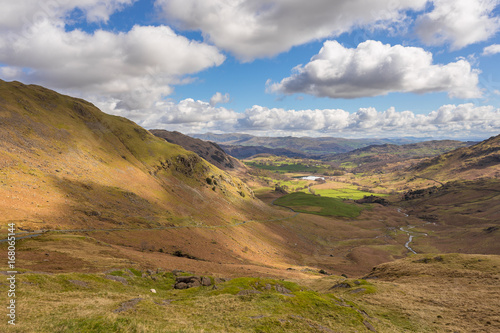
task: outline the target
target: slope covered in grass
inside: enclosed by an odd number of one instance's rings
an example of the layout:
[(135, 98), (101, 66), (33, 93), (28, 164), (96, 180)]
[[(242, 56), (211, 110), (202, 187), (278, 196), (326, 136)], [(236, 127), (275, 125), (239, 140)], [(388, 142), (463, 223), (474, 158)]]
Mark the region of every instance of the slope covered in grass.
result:
[(336, 216), (353, 218), (359, 216), (363, 208), (357, 205), (346, 203), (341, 200), (334, 198), (317, 196), (301, 192), (296, 192), (287, 195), (275, 200), (274, 204), (281, 206), (292, 208), (294, 211), (326, 216)]
[(34, 229), (159, 226), (168, 224), (187, 223), (220, 224), (234, 216), (244, 219), (245, 212), (258, 212), (258, 202), (252, 199), (253, 195), (244, 183), (203, 160), (197, 155), (156, 137), (136, 124), (124, 118), (105, 114), (88, 102), (60, 94), (42, 87), (13, 82), (0, 82), (0, 195), (5, 199), (0, 202), (1, 220), (19, 223), (17, 228)]

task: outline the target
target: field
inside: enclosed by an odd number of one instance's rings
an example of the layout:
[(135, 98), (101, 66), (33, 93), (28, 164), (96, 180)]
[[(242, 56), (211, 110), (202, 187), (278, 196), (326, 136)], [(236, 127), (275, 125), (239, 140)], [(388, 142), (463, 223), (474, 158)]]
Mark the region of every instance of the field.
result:
[(333, 216), (354, 218), (360, 215), (363, 208), (357, 205), (346, 203), (341, 200), (333, 198), (316, 196), (315, 195), (299, 192), (289, 194), (278, 199), (273, 202), (277, 205), (291, 208), (295, 211), (325, 216)]
[[(356, 200), (361, 199), (366, 196), (372, 195), (373, 193), (358, 190), (354, 188), (344, 187), (345, 188), (333, 189), (314, 189), (315, 194), (319, 195), (323, 197), (327, 197), (341, 199), (345, 199)], [(377, 194), (377, 196), (387, 196), (384, 194)]]

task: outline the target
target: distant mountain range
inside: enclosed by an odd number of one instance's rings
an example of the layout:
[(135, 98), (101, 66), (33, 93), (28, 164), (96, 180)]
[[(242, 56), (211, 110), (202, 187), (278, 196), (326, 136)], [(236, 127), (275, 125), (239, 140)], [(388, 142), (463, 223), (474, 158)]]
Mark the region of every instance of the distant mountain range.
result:
[(352, 162), (358, 165), (380, 163), (384, 164), (402, 159), (431, 157), (448, 152), (455, 149), (469, 146), (476, 143), (451, 140), (437, 140), (427, 141), (423, 138), (377, 139), (349, 139), (330, 137), (259, 137), (246, 134), (233, 133), (227, 134), (219, 134), (207, 133), (205, 134), (190, 134), (190, 136), (203, 140), (215, 142), (230, 155), (239, 159), (246, 158), (259, 154), (267, 154), (297, 158), (321, 159), (327, 161)]

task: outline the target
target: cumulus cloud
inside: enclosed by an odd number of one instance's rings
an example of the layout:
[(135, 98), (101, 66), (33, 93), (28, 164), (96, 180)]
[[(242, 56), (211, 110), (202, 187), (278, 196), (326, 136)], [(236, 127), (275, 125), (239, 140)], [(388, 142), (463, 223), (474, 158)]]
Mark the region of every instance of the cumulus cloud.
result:
[(88, 22), (107, 22), (111, 14), (133, 4), (136, 0), (38, 0), (24, 0), (22, 1), (9, 1), (2, 4), (2, 9), (0, 12), (0, 31), (7, 31), (13, 34), (21, 34), (25, 37), (33, 35), (36, 24), (46, 20), (55, 21), (66, 18), (72, 10), (78, 9), (82, 12), (85, 18)]
[(464, 59), (444, 65), (433, 64), (432, 53), (416, 47), (392, 46), (376, 41), (367, 41), (362, 43), (355, 49), (346, 48), (336, 41), (326, 41), (318, 54), (314, 56), (308, 64), (295, 67), (292, 76), (284, 78), (281, 82), (267, 85), (269, 91), (287, 94), (304, 93), (321, 97), (340, 98), (354, 98), (372, 96), (385, 95), (391, 92), (410, 92), (414, 93), (447, 92), (450, 97), (467, 98), (481, 97), (481, 93), (478, 87), (478, 70), (472, 69), (470, 63)]
[(374, 108), (360, 108), (357, 112), (353, 113), (338, 109), (314, 110), (289, 110), (254, 106), (246, 111), (243, 116), (239, 119), (235, 130), (248, 132), (257, 131), (274, 135), (280, 134), (307, 135), (321, 135), (355, 137), (394, 136), (422, 136), (463, 137), (469, 134), (481, 136), (498, 134), (500, 130), (500, 110), (490, 106), (479, 106), (470, 103), (458, 105), (445, 105), (427, 114), (416, 114), (411, 111), (397, 111), (393, 108), (383, 111), (378, 111)]
[(281, 136), (335, 136), (359, 138), (364, 137), (400, 137), (404, 136), (427, 137), (457, 137), (462, 138), (468, 136), (483, 137), (489, 135), (497, 135), (500, 131), (500, 109), (489, 106), (477, 106), (471, 103), (456, 105), (444, 105), (438, 109), (427, 114), (417, 114), (412, 111), (398, 111), (392, 107), (382, 112), (372, 107), (362, 108), (353, 113), (340, 109), (287, 110), (282, 108), (271, 108), (255, 105), (241, 113), (222, 107), (215, 107), (204, 101), (186, 99), (177, 103), (170, 101), (159, 102), (152, 108), (135, 115), (133, 111), (126, 111), (125, 115), (146, 128), (159, 128), (187, 133), (220, 132), (240, 132), (258, 135)]
[(397, 1), (375, 0), (317, 0), (313, 1), (291, 0), (156, 0), (156, 5), (163, 10), (164, 16), (171, 21), (175, 21), (181, 29), (201, 30), (206, 37), (217, 46), (231, 52), (241, 59), (246, 60), (262, 57), (269, 57), (288, 50), (292, 47), (323, 38), (338, 36), (343, 33), (351, 31), (354, 27), (369, 27), (388, 28), (394, 23), (405, 21), (407, 10), (422, 10), (428, 0), (401, 0)]
[[(29, 27), (27, 34), (19, 25), (24, 16), (30, 17), (31, 12), (19, 4), (24, 2), (12, 2), (2, 7), (2, 15), (6, 15), (3, 10), (18, 19), (0, 23), (0, 29), (6, 29), (10, 32), (0, 34), (0, 62), (7, 66), (2, 68), (2, 74), (27, 82), (42, 84), (59, 90), (95, 100), (104, 95), (113, 100), (117, 108), (126, 109), (147, 108), (162, 97), (172, 92), (171, 84), (183, 83), (185, 75), (193, 74), (210, 67), (220, 65), (226, 58), (216, 47), (179, 36), (168, 26), (134, 26), (129, 32), (112, 32), (99, 30), (89, 33), (79, 30), (65, 31), (68, 11), (77, 7), (85, 11), (88, 20), (106, 20), (112, 12), (134, 1), (124, 0), (106, 1), (87, 0), (71, 1), (53, 0), (61, 5), (46, 9), (47, 15), (41, 15), (39, 19), (24, 20)], [(28, 11), (16, 13), (16, 9)], [(40, 2), (35, 2), (41, 7)]]
[(210, 104), (211, 106), (215, 106), (216, 104), (227, 103), (230, 101), (230, 95), (227, 93), (223, 95), (219, 92), (218, 92), (212, 96), (210, 100)]
[[(115, 109), (113, 112), (126, 117), (134, 121), (145, 128), (154, 129), (158, 128), (172, 130), (176, 130), (185, 133), (228, 130), (232, 131), (241, 115), (232, 110), (221, 107), (217, 107), (213, 106), (208, 102), (188, 98), (177, 103), (171, 100), (165, 101), (158, 101), (150, 109), (143, 109), (139, 112), (136, 110), (125, 110)], [(109, 107), (104, 104), (99, 106), (104, 108)]]
[(482, 54), (485, 55), (492, 55), (500, 53), (500, 44), (494, 44), (484, 48)]
[(500, 30), (500, 18), (494, 16), (493, 12), (500, 2), (497, 0), (433, 0), (434, 7), (432, 11), (421, 16), (417, 19), (416, 26), (416, 31), (423, 42), (429, 45), (439, 45), (447, 43), (451, 43), (451, 48), (455, 50), (460, 49), (468, 45), (487, 40), (494, 35)]
[(268, 131), (276, 130), (297, 131), (322, 131), (342, 129), (348, 126), (349, 122), (349, 112), (340, 109), (308, 110), (286, 110), (279, 108), (269, 108), (256, 105), (251, 108), (246, 110), (243, 117), (239, 121), (239, 127), (243, 129), (261, 130)]

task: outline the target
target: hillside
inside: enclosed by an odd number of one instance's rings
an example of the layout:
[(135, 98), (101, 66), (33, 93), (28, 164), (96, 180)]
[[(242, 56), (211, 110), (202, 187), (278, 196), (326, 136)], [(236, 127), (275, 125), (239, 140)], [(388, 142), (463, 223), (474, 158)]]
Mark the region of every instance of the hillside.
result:
[(237, 146), (251, 146), (255, 147), (260, 146), (273, 149), (282, 148), (294, 151), (298, 151), (306, 154), (317, 155), (343, 153), (371, 145), (392, 144), (403, 144), (413, 142), (409, 139), (399, 139), (395, 140), (389, 139), (349, 139), (329, 137), (320, 137), (316, 138), (308, 137), (259, 137), (246, 134), (240, 134), (236, 133), (228, 134), (218, 134), (208, 133), (206, 134), (190, 134), (190, 136), (205, 140), (211, 141), (228, 146), (228, 145)]
[(321, 160), (336, 162), (340, 164), (347, 162), (357, 166), (359, 171), (368, 170), (385, 166), (390, 163), (395, 163), (411, 159), (418, 159), (440, 155), (456, 149), (472, 145), (474, 143), (468, 142), (446, 140), (434, 141), (429, 141), (400, 145), (391, 144), (377, 145), (373, 145), (355, 150), (347, 153), (323, 156)]
[(500, 162), (500, 134), (487, 140), (481, 142), (470, 147), (464, 147), (425, 161), (415, 166), (413, 170), (418, 176), (440, 180), (470, 180), (480, 178), (487, 178), (489, 177), (500, 178), (500, 172), (499, 168)]
[[(222, 170), (196, 154), (156, 136), (125, 118), (107, 115), (88, 102), (33, 85), (0, 81), (0, 250), (7, 254), (7, 223), (16, 223), (16, 270), (19, 323), (12, 332), (338, 332), (438, 332), (498, 329), (498, 242), (498, 179), (488, 178), (443, 184), (403, 168), (397, 172), (340, 173), (318, 183), (300, 177), (328, 167), (315, 160), (310, 166), (293, 159), (271, 158), (276, 164), (261, 173), (249, 174), (247, 168)], [(496, 138), (443, 155), (439, 167), (447, 168), (449, 159), (467, 166), (461, 175), (498, 175)], [(186, 147), (219, 157), (216, 146), (192, 141), (174, 132)], [(361, 197), (374, 192), (385, 200), (354, 201), (352, 195)], [(276, 184), (300, 192), (284, 195), (276, 190)], [(445, 169), (433, 168), (436, 176), (446, 177)], [(0, 275), (10, 270), (5, 261), (0, 267)], [(255, 189), (255, 193), (241, 180), (244, 176)], [(2, 321), (0, 331), (6, 331), (8, 324)], [(284, 174), (273, 174), (274, 167)]]
[(223, 170), (231, 170), (244, 167), (241, 162), (229, 155), (217, 144), (213, 142), (200, 140), (200, 139), (193, 138), (176, 131), (173, 132), (164, 130), (150, 130), (150, 133), (169, 142), (180, 146), (189, 151), (193, 151), (205, 160)]
[[(258, 202), (252, 199), (252, 193), (242, 182), (201, 159), (196, 155), (155, 136), (125, 118), (107, 115), (88, 102), (62, 95), (38, 86), (27, 86), (18, 82), (8, 83), (0, 81), (0, 170), (1, 219), (5, 222), (17, 222), (20, 228), (36, 229), (113, 227), (122, 226), (147, 227), (194, 223), (197, 219), (207, 224), (220, 223), (221, 218), (242, 214), (246, 211), (254, 211)], [(222, 215), (219, 207), (228, 207)]]
[(220, 146), (230, 155), (236, 158), (241, 159), (249, 158), (250, 157), (261, 154), (269, 154), (279, 156), (283, 156), (295, 158), (314, 158), (314, 156), (307, 153), (302, 152), (298, 150), (289, 149), (285, 148), (270, 148), (262, 146), (247, 146), (237, 145), (239, 146), (221, 144)]

